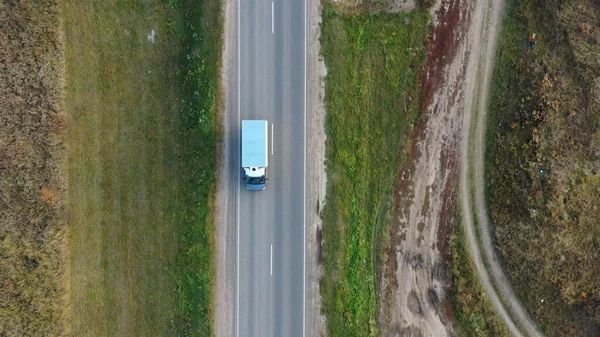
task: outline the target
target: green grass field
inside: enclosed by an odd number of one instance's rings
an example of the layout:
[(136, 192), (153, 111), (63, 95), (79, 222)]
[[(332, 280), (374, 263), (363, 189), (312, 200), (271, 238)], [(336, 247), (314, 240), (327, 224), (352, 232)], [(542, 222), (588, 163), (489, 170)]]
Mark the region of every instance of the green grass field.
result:
[(402, 146), (409, 147), (412, 127), (419, 115), (418, 109), (419, 93), (418, 88), (419, 76), (425, 57), (423, 45), (427, 35), (428, 15), (422, 12), (407, 14), (343, 14), (330, 3), (325, 3), (323, 12), (322, 49), (328, 71), (326, 88), (327, 174), (327, 203), (324, 211), (323, 240), (325, 274), (321, 283), (324, 312), (327, 318), (327, 329), (330, 336), (375, 336), (379, 334), (376, 321), (377, 303), (375, 292), (376, 266), (381, 256), (382, 248), (374, 249), (374, 226), (383, 233), (386, 224), (377, 221), (382, 201), (389, 200), (401, 165), (407, 165), (409, 158), (400, 155)]
[(102, 1), (67, 1), (63, 5), (65, 27), (67, 80), (66, 108), (70, 115), (68, 143), (68, 193), (71, 265), (71, 302), (73, 334), (77, 336), (206, 336), (211, 334), (212, 285), (214, 270), (211, 208), (213, 192), (216, 138), (214, 120), (217, 104), (218, 66), (220, 62), (221, 28), (220, 4), (217, 0), (142, 2), (124, 0)]
[[(528, 1), (508, 1), (507, 12), (501, 34), (491, 90), (487, 132), (486, 175), (490, 214), (499, 251), (516, 292), (548, 336), (597, 336), (600, 332), (600, 262), (600, 220), (597, 206), (600, 202), (600, 177), (597, 172), (600, 165), (600, 60), (600, 48), (597, 42), (600, 38), (600, 7), (593, 1)], [(538, 35), (536, 48), (526, 55), (528, 37), (534, 32)]]

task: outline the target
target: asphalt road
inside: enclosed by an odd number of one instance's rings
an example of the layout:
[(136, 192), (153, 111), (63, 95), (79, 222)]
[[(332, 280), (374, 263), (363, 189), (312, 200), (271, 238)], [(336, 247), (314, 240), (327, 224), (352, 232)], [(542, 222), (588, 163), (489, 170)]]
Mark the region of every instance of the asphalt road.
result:
[[(272, 130), (269, 135), (269, 151), (268, 184), (266, 190), (259, 192), (248, 192), (240, 178), (237, 194), (236, 247), (236, 326), (237, 336), (276, 337), (304, 336), (305, 236), (305, 64), (305, 0), (238, 0), (238, 32), (237, 95), (238, 133), (242, 119), (267, 119)], [(238, 146), (238, 162), (240, 155)]]

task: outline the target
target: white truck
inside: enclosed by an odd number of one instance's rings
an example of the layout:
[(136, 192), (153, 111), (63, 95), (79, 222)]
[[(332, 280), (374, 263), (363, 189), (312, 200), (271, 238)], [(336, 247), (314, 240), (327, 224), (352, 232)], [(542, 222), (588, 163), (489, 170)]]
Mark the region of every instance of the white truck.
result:
[(255, 191), (260, 191), (266, 189), (268, 158), (268, 122), (264, 120), (242, 120), (242, 167), (244, 171), (244, 178), (248, 190)]

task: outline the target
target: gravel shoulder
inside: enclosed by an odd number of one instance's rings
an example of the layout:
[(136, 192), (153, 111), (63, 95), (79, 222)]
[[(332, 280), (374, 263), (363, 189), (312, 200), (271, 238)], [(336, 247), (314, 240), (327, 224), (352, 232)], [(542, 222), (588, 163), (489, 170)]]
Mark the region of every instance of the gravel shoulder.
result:
[(321, 212), (325, 204), (326, 184), (325, 159), (325, 107), (324, 103), (326, 70), (324, 59), (320, 56), (321, 16), (321, 0), (316, 0), (307, 1), (307, 79), (307, 92), (306, 127), (307, 137), (306, 170), (306, 227), (306, 319), (305, 323), (306, 331), (306, 336), (323, 336), (325, 325), (325, 318), (321, 313), (321, 306), (320, 281), (323, 271), (321, 247), (322, 227)]
[(233, 0), (223, 0), (224, 33), (221, 76), (221, 94), (218, 128), (222, 137), (218, 145), (217, 159), (218, 179), (214, 212), (215, 221), (216, 269), (214, 315), (215, 336), (234, 336), (235, 285), (236, 275), (235, 267), (236, 249), (235, 245), (236, 233), (235, 221), (236, 211), (236, 193), (237, 162), (235, 156), (235, 148), (238, 144), (237, 133), (230, 131), (237, 130), (236, 109), (236, 72), (235, 68), (237, 51), (236, 38), (236, 16), (237, 2)]

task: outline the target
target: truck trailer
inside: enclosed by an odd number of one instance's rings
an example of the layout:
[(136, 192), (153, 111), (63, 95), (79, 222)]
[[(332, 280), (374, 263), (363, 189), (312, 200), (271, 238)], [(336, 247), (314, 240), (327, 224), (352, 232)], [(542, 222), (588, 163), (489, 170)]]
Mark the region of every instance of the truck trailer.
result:
[(242, 167), (244, 171), (244, 178), (248, 190), (253, 191), (260, 191), (266, 189), (268, 158), (268, 122), (264, 120), (242, 120)]

